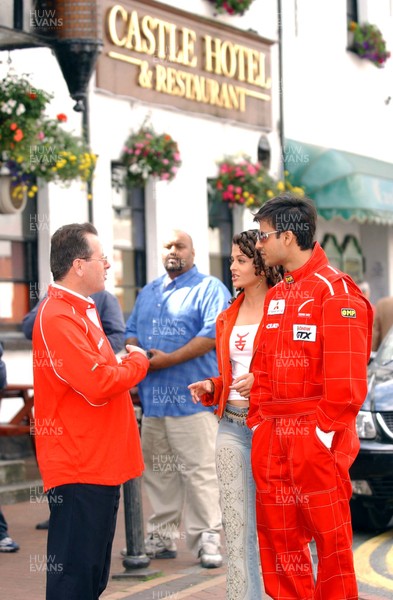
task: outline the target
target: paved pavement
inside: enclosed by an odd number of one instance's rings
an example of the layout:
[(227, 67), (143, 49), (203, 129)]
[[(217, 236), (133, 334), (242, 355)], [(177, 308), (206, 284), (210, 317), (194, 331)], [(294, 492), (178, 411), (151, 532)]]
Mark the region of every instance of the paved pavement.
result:
[[(111, 576), (107, 588), (101, 598), (105, 600), (160, 600), (165, 598), (173, 600), (187, 599), (204, 600), (212, 599), (225, 600), (226, 565), (218, 569), (202, 569), (197, 560), (186, 548), (182, 533), (178, 545), (178, 558), (169, 560), (153, 560), (145, 571), (144, 577), (137, 572), (131, 570), (131, 576), (125, 576), (126, 571), (122, 563), (120, 551), (126, 546), (123, 503), (121, 500), (112, 555)], [(37, 502), (39, 497), (33, 489), (30, 501), (9, 505), (3, 505), (2, 509), (7, 520), (10, 534), (20, 545), (19, 552), (11, 554), (0, 553), (0, 581), (1, 597), (13, 600), (43, 600), (45, 596), (46, 531), (35, 530), (35, 524), (48, 517), (48, 508), (45, 501)], [(149, 511), (147, 499), (143, 498), (144, 515)]]
[[(123, 502), (121, 502), (112, 556), (111, 575), (107, 588), (102, 596), (102, 600), (160, 600), (164, 599), (177, 600), (224, 600), (226, 579), (225, 552), (224, 547), (224, 565), (218, 569), (202, 569), (196, 558), (187, 550), (182, 532), (178, 544), (178, 555), (176, 559), (151, 561), (144, 574), (133, 571), (128, 575), (123, 565), (120, 551), (126, 546), (125, 535)], [(30, 501), (16, 504), (3, 506), (3, 510), (8, 522), (10, 535), (21, 545), (20, 551), (14, 554), (0, 553), (0, 579), (1, 597), (13, 600), (43, 600), (45, 596), (46, 540), (46, 531), (35, 530), (35, 524), (48, 517), (48, 508), (45, 501), (39, 501), (36, 490), (32, 490)], [(361, 600), (377, 600), (386, 596), (361, 594)], [(149, 513), (148, 500), (143, 495), (143, 505), (144, 517)], [(263, 600), (270, 598), (265, 594)]]

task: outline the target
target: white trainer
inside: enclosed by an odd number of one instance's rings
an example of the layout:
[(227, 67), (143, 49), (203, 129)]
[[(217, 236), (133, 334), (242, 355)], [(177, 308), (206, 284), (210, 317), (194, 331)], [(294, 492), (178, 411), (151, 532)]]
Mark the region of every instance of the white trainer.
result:
[(175, 543), (172, 539), (163, 537), (156, 533), (151, 533), (145, 540), (145, 551), (147, 556), (158, 559), (163, 559), (176, 558), (177, 554), (177, 548)]
[(217, 568), (221, 567), (223, 563), (223, 559), (220, 550), (221, 546), (220, 541), (220, 535), (217, 533), (203, 532), (201, 537), (200, 544), (200, 549), (198, 555), (199, 559), (200, 557), (201, 566), (205, 568)]

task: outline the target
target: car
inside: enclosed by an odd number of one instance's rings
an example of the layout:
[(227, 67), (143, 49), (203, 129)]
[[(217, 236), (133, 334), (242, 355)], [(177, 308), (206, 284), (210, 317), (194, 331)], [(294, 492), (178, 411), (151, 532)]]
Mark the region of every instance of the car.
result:
[(353, 494), (350, 503), (353, 529), (372, 531), (386, 529), (393, 516), (393, 326), (386, 336), (377, 352), (372, 355), (368, 368), (368, 392), (365, 400), (356, 418), (356, 428), (360, 441), (360, 451), (350, 470), (350, 474)]

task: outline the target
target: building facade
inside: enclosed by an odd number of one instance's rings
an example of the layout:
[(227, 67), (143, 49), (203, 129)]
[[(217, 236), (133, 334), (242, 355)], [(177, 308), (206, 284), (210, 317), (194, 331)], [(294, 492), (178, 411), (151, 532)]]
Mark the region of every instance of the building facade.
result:
[[(52, 233), (63, 223), (93, 220), (113, 267), (109, 270), (108, 289), (116, 293), (126, 315), (131, 311), (138, 288), (162, 272), (160, 241), (168, 228), (182, 228), (192, 235), (196, 251), (196, 263), (201, 272), (210, 272), (222, 278), (230, 285), (228, 263), (232, 233), (251, 226), (251, 213), (240, 208), (212, 207), (209, 201), (209, 179), (217, 175), (217, 162), (225, 156), (243, 153), (256, 162), (261, 141), (270, 149), (272, 174), (276, 175), (281, 169), (279, 106), (278, 15), (275, 1), (253, 3), (244, 15), (217, 14), (212, 3), (205, 0), (163, 2), (128, 0), (118, 3), (108, 0), (98, 2), (103, 44), (88, 90), (87, 115), (91, 149), (98, 156), (90, 198), (77, 182), (66, 188), (39, 182), (37, 197), (30, 200), (22, 213), (0, 214), (0, 246), (3, 250), (0, 264), (8, 265), (0, 275), (1, 296), (0, 323), (17, 326), (26, 310), (44, 294), (50, 279), (48, 251)], [(175, 178), (171, 182), (148, 179), (145, 189), (126, 189), (118, 185), (122, 170), (119, 160), (126, 138), (147, 122), (158, 133), (167, 133), (177, 142), (182, 162)], [(17, 73), (27, 73), (35, 87), (45, 89), (53, 94), (49, 109), (52, 116), (62, 112), (68, 116), (67, 128), (82, 132), (83, 117), (75, 111), (57, 60), (49, 47), (29, 48), (0, 52), (2, 76), (10, 69)], [(30, 29), (50, 14), (32, 8), (30, 15)], [(61, 28), (63, 24), (54, 22), (54, 28)], [(56, 11), (51, 14), (52, 22), (56, 17)]]
[(318, 238), (323, 244), (333, 263), (352, 275), (358, 282), (363, 279), (370, 283), (372, 301), (393, 293), (393, 155), (392, 148), (393, 120), (393, 58), (377, 66), (371, 59), (362, 58), (352, 50), (353, 41), (350, 23), (373, 24), (381, 31), (388, 50), (393, 51), (393, 4), (390, 0), (375, 2), (368, 0), (333, 0), (327, 4), (310, 0), (300, 0), (296, 2), (283, 2), (282, 28), (283, 34), (283, 124), (285, 140), (283, 154), (286, 167), (293, 175), (297, 183), (304, 185), (316, 203), (319, 215)]
[[(393, 157), (391, 146), (393, 127), (393, 58), (380, 68), (352, 52), (348, 21), (373, 22), (382, 30), (388, 48), (393, 48), (392, 0), (346, 2), (334, 0), (327, 5), (313, 0), (254, 0), (243, 16), (217, 13), (212, 2), (204, 0), (158, 2), (153, 0), (95, 1), (102, 45), (87, 91), (86, 113), (77, 112), (51, 44), (52, 36), (63, 34), (65, 16), (59, 8), (73, 4), (64, 0), (24, 1), (18, 31), (14, 0), (5, 0), (0, 9), (0, 76), (8, 73), (27, 74), (33, 85), (54, 94), (47, 113), (67, 115), (67, 128), (81, 134), (84, 124), (97, 162), (91, 190), (74, 182), (69, 188), (39, 181), (37, 196), (29, 199), (23, 212), (0, 212), (0, 328), (18, 330), (22, 317), (44, 293), (51, 280), (49, 265), (50, 236), (61, 224), (93, 220), (112, 266), (109, 272), (108, 289), (116, 293), (126, 316), (131, 311), (138, 289), (162, 272), (160, 245), (165, 230), (175, 227), (187, 230), (194, 239), (198, 269), (221, 277), (230, 287), (228, 261), (232, 233), (253, 226), (251, 211), (241, 207), (214, 206), (209, 198), (209, 180), (217, 175), (217, 162), (225, 156), (242, 153), (257, 161), (259, 147), (268, 148), (271, 176), (278, 177), (285, 167), (297, 183), (303, 184), (316, 203), (320, 217), (317, 235), (334, 263), (350, 273), (356, 280), (367, 279), (372, 286), (372, 301), (393, 292), (392, 234), (393, 212)], [(182, 164), (171, 182), (148, 179), (146, 187), (130, 190), (118, 185), (123, 173), (119, 160), (127, 137), (147, 122), (158, 133), (167, 133), (178, 143)]]

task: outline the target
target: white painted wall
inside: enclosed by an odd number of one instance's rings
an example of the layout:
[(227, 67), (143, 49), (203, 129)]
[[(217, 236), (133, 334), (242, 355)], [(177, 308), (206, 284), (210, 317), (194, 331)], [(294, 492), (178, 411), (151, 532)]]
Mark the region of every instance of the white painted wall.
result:
[[(391, 137), (393, 129), (393, 59), (388, 60), (383, 68), (378, 68), (369, 61), (360, 58), (347, 50), (346, 3), (341, 0), (332, 0), (328, 3), (322, 3), (311, 0), (299, 0), (285, 3), (284, 24), (284, 66), (285, 88), (284, 102), (285, 116), (285, 134), (288, 138), (356, 153), (387, 161), (392, 161)], [(393, 50), (393, 28), (392, 5), (389, 1), (373, 2), (368, 0), (369, 18), (382, 30), (389, 49)], [(392, 101), (385, 103), (388, 96), (392, 96)]]
[[(393, 155), (392, 148), (393, 126), (393, 58), (388, 59), (383, 68), (379, 68), (367, 60), (363, 60), (347, 50), (346, 3), (341, 0), (332, 0), (327, 3), (304, 0), (284, 2), (285, 10), (283, 19), (284, 33), (283, 55), (284, 59), (284, 125), (285, 137), (300, 142), (351, 152), (392, 163), (393, 175)], [(334, 233), (340, 242), (345, 234), (354, 233), (358, 238), (366, 258), (366, 278), (371, 284), (373, 301), (386, 294), (393, 294), (392, 241), (391, 227), (379, 225), (359, 224), (338, 219), (326, 222), (320, 219), (318, 230), (318, 239), (322, 239), (324, 233)], [(374, 23), (381, 29), (389, 49), (393, 52), (393, 3), (389, 0), (359, 0), (359, 20)]]

